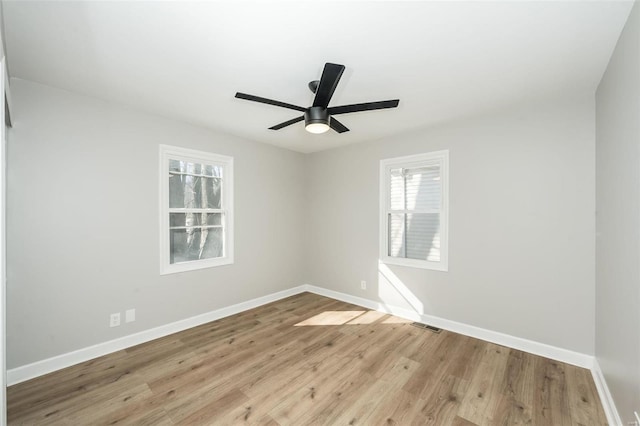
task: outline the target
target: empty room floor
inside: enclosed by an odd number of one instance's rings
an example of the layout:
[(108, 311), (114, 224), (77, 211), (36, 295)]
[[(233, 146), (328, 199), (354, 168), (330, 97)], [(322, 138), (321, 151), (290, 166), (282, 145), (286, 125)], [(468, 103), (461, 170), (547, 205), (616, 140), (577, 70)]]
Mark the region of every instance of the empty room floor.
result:
[(439, 333), (413, 326), (407, 320), (313, 294), (303, 293), (273, 303), (67, 368), (8, 388), (8, 424), (29, 424), (97, 425), (101, 424), (170, 425), (176, 424), (209, 425), (263, 424), (268, 425), (504, 425), (605, 425), (606, 420), (591, 374), (588, 370), (443, 330)]

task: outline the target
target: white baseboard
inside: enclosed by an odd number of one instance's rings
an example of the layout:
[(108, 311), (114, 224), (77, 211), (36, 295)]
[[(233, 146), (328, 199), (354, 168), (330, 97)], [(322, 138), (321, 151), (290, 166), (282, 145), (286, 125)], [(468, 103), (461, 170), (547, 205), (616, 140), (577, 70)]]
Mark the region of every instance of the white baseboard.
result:
[(622, 426), (623, 424), (611, 395), (602, 371), (596, 358), (594, 358), (593, 368), (591, 370), (594, 381), (609, 425), (613, 426), (618, 425)]
[(194, 327), (254, 308), (306, 291), (306, 286), (300, 286), (264, 296), (182, 320), (95, 345), (15, 368), (7, 371), (7, 386), (12, 385), (55, 371), (130, 347)]
[(595, 359), (591, 356), (509, 335), (433, 316), (421, 314), (410, 310), (311, 285), (306, 284), (300, 286), (247, 301), (141, 332), (22, 366), (7, 371), (7, 384), (12, 385), (101, 356), (178, 332), (251, 309), (306, 291), (412, 320), (421, 322), (458, 333), (477, 338), (585, 368), (593, 369)]
[(376, 310), (388, 313), (407, 319), (424, 323), (465, 335), (541, 356), (584, 368), (591, 369), (593, 365), (593, 356), (588, 355), (521, 338), (434, 316), (422, 314), (404, 308), (393, 306), (363, 298), (311, 285), (304, 285), (306, 291)]

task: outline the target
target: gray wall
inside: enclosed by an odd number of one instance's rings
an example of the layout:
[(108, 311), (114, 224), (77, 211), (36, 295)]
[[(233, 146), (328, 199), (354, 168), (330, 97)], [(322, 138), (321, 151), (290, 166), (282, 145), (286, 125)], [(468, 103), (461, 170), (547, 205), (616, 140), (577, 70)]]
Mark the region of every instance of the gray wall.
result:
[[(423, 131), (304, 156), (289, 151), (250, 142), (25, 81), (13, 80), (16, 121), (9, 153), (8, 368), (18, 366), (305, 283), (410, 308), (409, 298), (424, 313), (588, 354), (594, 352), (594, 145), (594, 101), (592, 97), (561, 98), (512, 108)], [(166, 276), (158, 276), (158, 197), (157, 146), (160, 142), (235, 156), (236, 263), (231, 266)], [(404, 296), (378, 276), (378, 173), (379, 159), (449, 148), (451, 174), (450, 269), (447, 273), (391, 266), (404, 288)], [(137, 322), (109, 329), (108, 314), (133, 307), (139, 312)], [(360, 279), (369, 282), (366, 292), (359, 289)]]
[[(375, 141), (317, 153), (308, 158), (309, 188), (308, 264), (311, 284), (393, 305), (460, 322), (587, 354), (594, 354), (594, 299), (595, 165), (594, 98), (589, 96), (582, 98), (553, 100), (535, 105), (523, 106), (390, 139)], [(381, 159), (443, 149), (450, 150), (450, 233), (449, 272), (442, 272), (390, 266), (402, 289), (397, 291), (378, 271), (379, 163)], [(367, 291), (360, 290), (360, 279), (368, 282)]]
[[(8, 368), (12, 368), (299, 285), (304, 282), (302, 244), (304, 186), (301, 154), (236, 138), (33, 83), (14, 79), (12, 83), (14, 125), (8, 156), (8, 331)], [(234, 156), (235, 164), (235, 265), (159, 277), (158, 221), (158, 144), (169, 144)], [(129, 308), (137, 308), (137, 321), (115, 328), (108, 328), (109, 313), (122, 311)]]
[(596, 238), (596, 356), (618, 410), (625, 424), (633, 420), (633, 410), (640, 412), (640, 5), (636, 2), (597, 91), (596, 140), (596, 205), (597, 209)]

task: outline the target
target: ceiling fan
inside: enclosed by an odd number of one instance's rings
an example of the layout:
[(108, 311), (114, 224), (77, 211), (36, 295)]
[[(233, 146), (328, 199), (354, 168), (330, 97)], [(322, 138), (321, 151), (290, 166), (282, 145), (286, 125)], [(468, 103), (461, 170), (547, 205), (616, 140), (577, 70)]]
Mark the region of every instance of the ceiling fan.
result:
[(329, 107), (328, 105), (332, 97), (345, 68), (344, 65), (326, 63), (320, 80), (311, 81), (308, 86), (315, 96), (312, 106), (306, 108), (287, 103), (238, 92), (235, 97), (241, 99), (268, 104), (299, 111), (304, 113), (303, 115), (273, 126), (268, 129), (278, 130), (304, 120), (306, 130), (312, 133), (324, 133), (330, 128), (339, 133), (346, 132), (350, 130), (332, 116), (334, 115), (364, 111), (392, 108), (398, 107), (399, 99)]

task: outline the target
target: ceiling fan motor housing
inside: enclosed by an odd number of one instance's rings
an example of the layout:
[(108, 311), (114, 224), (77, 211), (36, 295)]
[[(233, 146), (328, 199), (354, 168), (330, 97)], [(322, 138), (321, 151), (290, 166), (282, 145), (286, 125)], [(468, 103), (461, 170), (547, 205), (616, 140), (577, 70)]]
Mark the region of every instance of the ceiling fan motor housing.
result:
[(330, 118), (326, 107), (321, 106), (312, 106), (305, 110), (304, 115), (305, 124), (305, 128), (308, 132), (312, 133), (317, 134), (323, 133), (329, 130), (330, 126), (329, 122)]
[(330, 117), (326, 108), (319, 106), (314, 107), (309, 107), (304, 113), (305, 125), (314, 124), (324, 124), (328, 125)]

